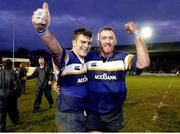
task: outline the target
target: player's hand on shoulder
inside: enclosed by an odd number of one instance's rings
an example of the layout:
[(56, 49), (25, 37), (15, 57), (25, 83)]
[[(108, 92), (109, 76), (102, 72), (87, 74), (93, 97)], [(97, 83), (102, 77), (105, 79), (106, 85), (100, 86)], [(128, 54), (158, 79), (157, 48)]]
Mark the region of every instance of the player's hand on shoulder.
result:
[(53, 91), (55, 91), (59, 96), (60, 92), (60, 88), (58, 84), (56, 83), (58, 82), (54, 82), (52, 87)]

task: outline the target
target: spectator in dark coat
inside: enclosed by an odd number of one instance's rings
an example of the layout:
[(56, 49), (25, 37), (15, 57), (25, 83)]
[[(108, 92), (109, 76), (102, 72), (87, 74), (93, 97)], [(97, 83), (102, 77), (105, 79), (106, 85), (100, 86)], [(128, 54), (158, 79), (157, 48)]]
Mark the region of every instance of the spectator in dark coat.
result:
[(4, 67), (4, 69), (0, 69), (0, 131), (3, 132), (7, 131), (6, 126), (6, 118), (7, 114), (8, 114), (12, 122), (16, 125), (19, 123), (19, 113), (17, 105), (18, 99), (19, 96), (20, 98), (21, 92), (19, 82), (17, 76), (15, 72), (12, 68), (12, 61), (8, 59), (5, 64)]
[(39, 60), (39, 67), (36, 67), (36, 68), (31, 76), (27, 76), (27, 79), (30, 79), (37, 78), (36, 87), (36, 95), (34, 104), (34, 108), (33, 113), (39, 112), (38, 111), (40, 108), (40, 106), (42, 98), (43, 92), (49, 103), (49, 108), (51, 108), (53, 104), (53, 99), (51, 93), (51, 84), (53, 80), (53, 74), (51, 69), (47, 64), (46, 66), (45, 61), (43, 57), (40, 57)]
[(27, 72), (25, 67), (23, 63), (22, 64), (21, 62), (20, 67), (18, 71), (18, 76), (20, 83), (20, 87), (23, 95), (24, 93), (25, 95), (25, 88), (26, 80), (26, 76)]

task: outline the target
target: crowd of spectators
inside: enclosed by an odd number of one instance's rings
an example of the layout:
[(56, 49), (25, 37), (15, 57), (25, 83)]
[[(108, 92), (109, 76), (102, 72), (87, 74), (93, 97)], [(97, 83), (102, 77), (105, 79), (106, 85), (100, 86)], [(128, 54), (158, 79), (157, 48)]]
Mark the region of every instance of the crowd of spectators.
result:
[(167, 59), (169, 58), (157, 57), (156, 58), (152, 58), (151, 60), (151, 64), (149, 69), (147, 70), (151, 73), (171, 73), (176, 74), (179, 70), (180, 72), (180, 60), (175, 59), (171, 58)]

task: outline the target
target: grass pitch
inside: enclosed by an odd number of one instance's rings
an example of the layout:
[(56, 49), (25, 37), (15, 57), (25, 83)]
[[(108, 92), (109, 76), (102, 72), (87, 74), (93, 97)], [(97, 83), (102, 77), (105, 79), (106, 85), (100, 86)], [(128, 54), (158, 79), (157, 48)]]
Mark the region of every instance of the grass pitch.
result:
[[(125, 124), (124, 128), (119, 131), (128, 132), (180, 132), (180, 77), (172, 77), (150, 76), (128, 76), (126, 80), (128, 91), (127, 99), (123, 107)], [(15, 132), (56, 132), (55, 122), (54, 119), (56, 110), (55, 103), (54, 104), (53, 108), (49, 109), (49, 105), (45, 97), (43, 97), (40, 111), (34, 114), (32, 113), (35, 93), (35, 80), (28, 80), (26, 84), (26, 95), (21, 96), (18, 107), (20, 112), (21, 124), (14, 126), (7, 117), (7, 127), (10, 131)], [(57, 95), (53, 93), (54, 102), (55, 102)]]

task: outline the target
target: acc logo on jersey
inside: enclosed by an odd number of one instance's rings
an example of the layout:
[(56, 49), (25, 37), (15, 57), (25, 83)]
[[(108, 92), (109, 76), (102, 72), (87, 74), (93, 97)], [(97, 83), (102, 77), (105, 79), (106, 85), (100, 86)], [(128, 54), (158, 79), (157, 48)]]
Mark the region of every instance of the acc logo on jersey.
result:
[(88, 79), (85, 75), (83, 78), (79, 78), (77, 82), (78, 83), (83, 83), (88, 81)]

